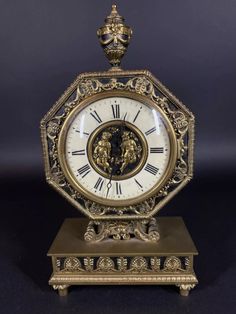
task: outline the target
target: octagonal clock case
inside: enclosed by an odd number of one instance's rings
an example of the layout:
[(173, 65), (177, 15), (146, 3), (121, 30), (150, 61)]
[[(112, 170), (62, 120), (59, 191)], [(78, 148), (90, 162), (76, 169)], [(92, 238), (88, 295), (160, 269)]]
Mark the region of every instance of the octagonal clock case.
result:
[[(124, 24), (124, 20), (118, 13), (114, 4), (111, 13), (105, 20), (105, 25), (98, 30), (98, 38), (112, 67), (108, 71), (84, 73), (80, 74), (41, 121), (41, 134), (43, 147), (46, 177), (49, 184), (88, 218), (77, 218), (81, 234), (73, 239), (78, 244), (78, 252), (70, 252), (70, 244), (66, 244), (71, 236), (65, 235), (65, 228), (69, 228), (69, 233), (73, 233), (69, 226), (72, 221), (66, 220), (49, 252), (49, 256), (52, 256), (54, 272), (50, 282), (63, 296), (69, 285), (80, 284), (78, 274), (87, 272), (85, 259), (90, 255), (94, 258), (90, 272), (90, 278), (96, 282), (93, 276), (95, 260), (101, 258), (96, 251), (96, 246), (90, 251), (98, 241), (103, 245), (102, 251), (110, 261), (106, 274), (113, 268), (119, 273), (119, 269), (114, 252), (106, 251), (106, 246), (112, 238), (122, 253), (122, 246), (125, 250), (121, 257), (127, 259), (127, 266), (132, 255), (143, 255), (143, 245), (145, 245), (145, 256), (146, 270), (151, 267), (151, 258), (159, 258), (159, 276), (164, 269), (165, 249), (167, 257), (175, 251), (177, 261), (171, 273), (174, 277), (189, 271), (189, 280), (173, 282), (179, 284), (182, 294), (186, 294), (197, 281), (192, 269), (193, 257), (197, 252), (186, 230), (181, 229), (189, 241), (189, 247), (185, 253), (183, 247), (179, 253), (171, 248), (172, 243), (167, 243), (161, 254), (158, 250), (158, 246), (162, 240), (161, 227), (161, 218), (155, 220), (154, 215), (187, 184), (192, 177), (193, 169), (194, 115), (150, 72), (146, 70), (127, 71), (120, 68), (120, 61), (126, 51), (133, 31)], [(127, 243), (132, 247), (132, 241), (140, 241), (140, 252), (127, 251)], [(64, 273), (73, 277), (65, 277), (66, 285), (58, 279)], [(62, 244), (61, 251), (55, 253), (56, 241)], [(170, 222), (170, 230), (175, 227)], [(149, 246), (155, 245), (155, 251)], [(72, 275), (77, 273), (77, 280)], [(152, 255), (146, 248), (151, 249)], [(102, 282), (107, 280), (105, 275)], [(82, 254), (82, 259), (77, 256)], [(159, 283), (159, 279), (153, 283)]]

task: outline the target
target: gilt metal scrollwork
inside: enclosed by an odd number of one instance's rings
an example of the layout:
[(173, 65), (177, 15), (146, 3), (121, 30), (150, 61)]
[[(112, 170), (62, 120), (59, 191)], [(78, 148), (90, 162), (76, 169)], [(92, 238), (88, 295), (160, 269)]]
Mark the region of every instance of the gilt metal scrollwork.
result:
[[(72, 256), (74, 257), (68, 257), (63, 260), (63, 258), (57, 258), (56, 263), (60, 262), (61, 267), (56, 271), (63, 273), (81, 273), (89, 272), (93, 273), (100, 272), (105, 272), (128, 273), (158, 273), (178, 275), (187, 274), (185, 275), (192, 274), (192, 262), (188, 256), (132, 256), (116, 256), (118, 257), (106, 256), (82, 257)], [(188, 259), (190, 264), (186, 265), (184, 261)]]
[(90, 221), (88, 225), (87, 230), (85, 233), (84, 238), (87, 242), (97, 242), (101, 241), (105, 239), (112, 238), (115, 240), (128, 240), (132, 237), (145, 241), (157, 242), (160, 238), (157, 226), (156, 219), (152, 218), (150, 220), (134, 221)]
[[(50, 118), (43, 122), (42, 126), (48, 139), (43, 139), (46, 153), (47, 177), (55, 187), (59, 186), (61, 192), (75, 205), (78, 205), (83, 212), (96, 219), (100, 217), (106, 217), (109, 219), (118, 217), (127, 219), (130, 217), (149, 217), (163, 206), (166, 201), (166, 196), (170, 195), (175, 188), (191, 178), (192, 174), (193, 146), (193, 116), (187, 110), (185, 106), (181, 110), (182, 103), (176, 106), (177, 100), (170, 102), (166, 96), (160, 93), (155, 84), (153, 84), (151, 74), (145, 71), (133, 75), (131, 78), (127, 76), (127, 80), (121, 79), (123, 73), (111, 75), (110, 79), (103, 80), (101, 74), (86, 77), (86, 74), (79, 79), (73, 87), (75, 91), (72, 97), (70, 94), (67, 101), (64, 96), (64, 105), (57, 106), (58, 110), (53, 109), (49, 113)], [(171, 122), (175, 132), (178, 143), (178, 156), (173, 174), (162, 188), (158, 191), (156, 195), (138, 204), (127, 206), (117, 207), (101, 205), (87, 199), (73, 188), (66, 179), (59, 163), (57, 146), (58, 138), (61, 128), (67, 116), (79, 102), (88, 97), (104, 92), (109, 92), (114, 90), (132, 92), (148, 97), (165, 113)], [(125, 172), (127, 164), (131, 163), (134, 159), (127, 146), (123, 143), (123, 162), (121, 166)], [(135, 157), (139, 158), (138, 152), (135, 147), (138, 143), (130, 143), (130, 134), (124, 134), (124, 139), (135, 152)], [(95, 158), (99, 158), (99, 151), (94, 151)], [(107, 162), (96, 159), (98, 164), (100, 162), (103, 166)], [(106, 164), (105, 171), (109, 169), (110, 165)], [(125, 160), (125, 155), (130, 157)]]

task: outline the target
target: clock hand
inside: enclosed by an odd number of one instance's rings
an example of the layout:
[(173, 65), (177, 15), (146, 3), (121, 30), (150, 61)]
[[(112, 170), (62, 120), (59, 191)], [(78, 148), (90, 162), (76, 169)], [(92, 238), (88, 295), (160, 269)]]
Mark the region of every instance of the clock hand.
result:
[(109, 165), (111, 166), (111, 170), (109, 178), (109, 182), (107, 184), (107, 189), (106, 198), (108, 197), (109, 191), (112, 186), (112, 185), (111, 183), (114, 172), (114, 165), (115, 161), (113, 157), (111, 164)]
[[(109, 182), (107, 184), (107, 189), (106, 198), (108, 197), (109, 191), (112, 186), (111, 182), (112, 180), (112, 178), (116, 169), (116, 165), (114, 168), (115, 161), (113, 158), (113, 162), (112, 160), (110, 167), (111, 165), (111, 171), (109, 179)], [(126, 112), (123, 119), (121, 127), (121, 136), (122, 136), (125, 126), (125, 121), (127, 114), (127, 112)]]
[(111, 172), (109, 179), (109, 181), (107, 185), (107, 189), (106, 198), (108, 197), (109, 191), (112, 185), (111, 182), (113, 173)]
[(126, 112), (123, 119), (123, 123), (125, 124), (125, 120), (127, 115), (127, 112)]
[(122, 132), (121, 136), (123, 133), (124, 129), (126, 125), (125, 121), (127, 114), (127, 112), (126, 112), (123, 119), (121, 127), (121, 134)]
[(123, 119), (119, 133), (120, 133), (121, 141), (120, 150), (121, 148), (121, 162), (122, 164), (119, 170), (119, 174), (120, 174), (124, 171), (122, 169), (123, 163), (123, 147), (122, 149), (123, 144), (122, 146), (123, 140), (123, 136), (125, 129), (126, 125), (125, 121), (127, 114), (127, 112), (126, 112), (123, 118)]

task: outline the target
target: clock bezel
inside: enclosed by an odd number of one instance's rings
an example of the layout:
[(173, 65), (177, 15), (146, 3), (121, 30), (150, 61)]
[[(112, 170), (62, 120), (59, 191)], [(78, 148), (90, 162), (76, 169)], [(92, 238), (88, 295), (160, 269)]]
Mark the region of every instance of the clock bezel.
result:
[[(117, 90), (115, 91), (103, 91), (87, 97), (83, 100), (78, 102), (68, 115), (64, 121), (59, 134), (57, 147), (58, 153), (58, 157), (61, 168), (69, 184), (79, 193), (90, 200), (101, 205), (117, 207), (136, 205), (157, 194), (168, 181), (173, 174), (177, 160), (177, 149), (178, 147), (176, 135), (173, 127), (168, 117), (158, 105), (152, 100), (146, 96), (138, 94), (139, 93), (128, 91)], [(70, 124), (78, 113), (90, 104), (104, 98), (108, 98), (110, 97), (121, 97), (134, 99), (152, 108), (155, 108), (162, 116), (169, 136), (170, 144), (170, 156), (168, 164), (164, 174), (162, 176), (158, 183), (152, 187), (149, 191), (144, 192), (141, 196), (124, 200), (116, 200), (106, 199), (99, 197), (95, 194), (83, 188), (77, 181), (67, 164), (65, 150), (66, 137)]]

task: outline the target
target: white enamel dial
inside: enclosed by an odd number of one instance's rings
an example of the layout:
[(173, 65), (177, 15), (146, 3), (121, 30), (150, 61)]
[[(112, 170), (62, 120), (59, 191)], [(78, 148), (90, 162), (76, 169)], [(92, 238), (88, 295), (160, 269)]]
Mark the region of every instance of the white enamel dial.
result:
[[(117, 207), (120, 201), (131, 203), (137, 203), (137, 199), (141, 199), (142, 197), (155, 189), (166, 174), (171, 155), (171, 146), (169, 126), (164, 116), (155, 107), (141, 102), (135, 99), (117, 96), (104, 98), (89, 104), (81, 110), (76, 111), (69, 123), (66, 133), (64, 143), (64, 158), (66, 166), (75, 184), (82, 193), (96, 201), (108, 205), (110, 201), (117, 202)], [(144, 137), (147, 144), (147, 156), (145, 162), (136, 174), (127, 178), (116, 180), (112, 176), (106, 177), (96, 171), (90, 161), (88, 154), (88, 146), (89, 140), (96, 129), (101, 127), (112, 120), (124, 120), (128, 123), (138, 129)]]

